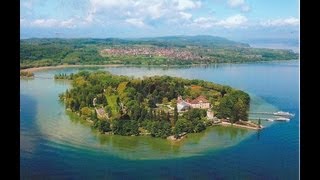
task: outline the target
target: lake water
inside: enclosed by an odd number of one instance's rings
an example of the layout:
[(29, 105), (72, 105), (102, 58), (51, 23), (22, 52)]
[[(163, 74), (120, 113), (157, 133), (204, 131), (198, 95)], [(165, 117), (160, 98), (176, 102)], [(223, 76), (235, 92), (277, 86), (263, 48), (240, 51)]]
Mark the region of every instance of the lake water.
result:
[[(21, 179), (142, 179), (265, 179), (299, 179), (299, 61), (273, 62), (242, 64), (221, 64), (202, 67), (167, 68), (129, 67), (89, 68), (74, 68), (40, 71), (35, 73), (36, 76), (50, 78), (20, 79), (20, 173)], [(201, 79), (231, 86), (248, 92), (251, 97), (251, 112), (272, 112), (280, 110), (294, 113), (295, 117), (288, 122), (262, 122), (267, 127), (260, 131), (257, 131), (228, 127), (212, 127), (201, 133), (188, 135), (186, 139), (178, 143), (173, 143), (166, 140), (148, 137), (129, 137), (101, 135), (90, 128), (89, 124), (66, 112), (63, 105), (58, 100), (58, 94), (71, 87), (68, 81), (53, 80), (54, 73), (73, 73), (84, 69), (89, 71), (104, 70), (117, 74), (140, 77), (158, 75), (165, 75), (176, 76), (191, 79)]]

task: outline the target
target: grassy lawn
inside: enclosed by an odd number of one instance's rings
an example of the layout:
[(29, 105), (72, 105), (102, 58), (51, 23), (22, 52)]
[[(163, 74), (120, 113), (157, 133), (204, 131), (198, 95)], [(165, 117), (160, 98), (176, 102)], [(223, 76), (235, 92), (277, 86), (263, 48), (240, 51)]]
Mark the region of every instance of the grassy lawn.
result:
[(110, 95), (112, 96), (107, 96), (107, 100), (108, 104), (111, 108), (112, 114), (116, 114), (120, 111), (119, 110), (117, 103), (117, 97), (119, 96), (115, 95)]

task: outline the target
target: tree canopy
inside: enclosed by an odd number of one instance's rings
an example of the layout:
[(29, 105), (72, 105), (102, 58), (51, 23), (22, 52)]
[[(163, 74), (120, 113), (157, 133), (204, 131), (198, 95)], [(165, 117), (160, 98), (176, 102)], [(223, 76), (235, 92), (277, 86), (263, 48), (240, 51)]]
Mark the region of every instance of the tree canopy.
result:
[[(221, 85), (201, 80), (190, 80), (167, 76), (158, 76), (139, 78), (133, 78), (125, 76), (115, 75), (108, 72), (101, 71), (91, 72), (82, 71), (76, 74), (64, 75), (60, 76), (72, 81), (72, 87), (64, 93), (60, 95), (60, 99), (64, 102), (67, 108), (74, 112), (78, 112), (84, 119), (91, 119), (94, 123), (93, 127), (98, 129), (101, 133), (111, 131), (115, 134), (124, 135), (138, 135), (143, 130), (148, 131), (152, 136), (165, 138), (170, 135), (179, 134), (183, 132), (202, 132), (206, 127), (205, 123), (206, 117), (206, 110), (193, 108), (181, 115), (177, 111), (177, 103), (176, 99), (179, 95), (185, 98), (192, 98), (194, 94), (193, 90), (195, 86), (201, 87), (196, 90), (197, 94), (207, 97), (211, 105), (212, 110), (216, 113), (219, 118), (229, 118), (234, 122), (240, 120), (247, 120), (250, 101), (249, 95), (245, 92)], [(107, 119), (99, 117), (97, 114), (105, 113)]]
[[(274, 49), (253, 48), (246, 44), (240, 43), (217, 37), (205, 36), (196, 36), (194, 37), (186, 37), (180, 38), (178, 37), (156, 38), (129, 40), (109, 38), (105, 39), (49, 39), (45, 38), (37, 39), (24, 39), (20, 40), (20, 68), (23, 69), (32, 67), (61, 65), (90, 64), (100, 65), (105, 64), (121, 64), (144, 65), (179, 65), (206, 64), (230, 62), (246, 62), (276, 60), (285, 60), (298, 59), (298, 54), (290, 50)], [(107, 48), (112, 53), (104, 53)]]

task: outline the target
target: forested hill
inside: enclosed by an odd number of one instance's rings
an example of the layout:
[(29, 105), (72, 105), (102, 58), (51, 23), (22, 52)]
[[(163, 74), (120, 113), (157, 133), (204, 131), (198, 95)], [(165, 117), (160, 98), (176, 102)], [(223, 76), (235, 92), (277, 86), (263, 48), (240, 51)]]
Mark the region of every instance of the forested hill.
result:
[(235, 42), (224, 38), (211, 36), (170, 36), (166, 37), (127, 39), (108, 38), (106, 39), (74, 39), (42, 38), (24, 39), (20, 40), (20, 69), (33, 67), (46, 66), (51, 66), (65, 64), (121, 64), (144, 65), (181, 65), (204, 64), (227, 62), (231, 63), (238, 62), (269, 61), (267, 60), (283, 60), (298, 59), (298, 54), (288, 50), (274, 49), (252, 48), (247, 44)]
[(21, 42), (25, 43), (29, 42), (33, 44), (44, 43), (44, 44), (49, 43), (61, 43), (66, 45), (68, 44), (97, 45), (106, 45), (104, 46), (113, 45), (140, 45), (138, 44), (147, 45), (153, 45), (161, 47), (184, 47), (188, 46), (211, 47), (250, 47), (249, 44), (232, 41), (222, 37), (213, 36), (205, 35), (199, 35), (197, 36), (167, 36), (161, 37), (139, 38), (127, 38), (129, 39), (111, 38), (100, 39), (90, 38), (64, 39), (56, 38), (40, 38), (22, 39)]
[(200, 35), (196, 36), (171, 36), (161, 37), (149, 38), (145, 38), (131, 39), (134, 41), (155, 45), (162, 46), (171, 46), (176, 47), (174, 46), (181, 47), (191, 46), (208, 47), (250, 47), (249, 44), (248, 44), (232, 41), (222, 37), (213, 36), (205, 35)]

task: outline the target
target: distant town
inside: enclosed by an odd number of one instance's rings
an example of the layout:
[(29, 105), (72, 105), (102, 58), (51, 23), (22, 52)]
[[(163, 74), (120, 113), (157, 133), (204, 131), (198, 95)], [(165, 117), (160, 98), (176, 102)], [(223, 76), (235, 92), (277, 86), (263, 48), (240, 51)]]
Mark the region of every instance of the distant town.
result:
[(176, 48), (163, 48), (147, 47), (139, 48), (131, 47), (133, 48), (127, 47), (123, 47), (125, 48), (117, 48), (105, 49), (101, 51), (102, 55), (112, 55), (116, 56), (125, 55), (137, 56), (141, 55), (149, 57), (155, 57), (153, 56), (163, 57), (175, 59), (188, 60), (200, 60), (211, 59), (208, 57), (204, 57), (201, 55), (199, 55), (190, 51)]
[(144, 39), (119, 39), (115, 38), (99, 39), (22, 39), (20, 42), (20, 68), (24, 69), (36, 67), (67, 65), (108, 65), (113, 64), (136, 65), (190, 65), (205, 64), (222, 63), (245, 62), (268, 61), (276, 59), (279, 60), (289, 60), (298, 58), (298, 54), (291, 50), (279, 49), (253, 48), (246, 44), (229, 40), (224, 38), (212, 36), (172, 36), (170, 37), (159, 37)]

